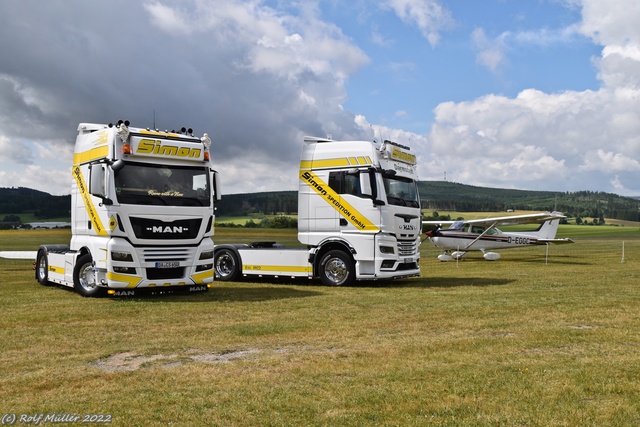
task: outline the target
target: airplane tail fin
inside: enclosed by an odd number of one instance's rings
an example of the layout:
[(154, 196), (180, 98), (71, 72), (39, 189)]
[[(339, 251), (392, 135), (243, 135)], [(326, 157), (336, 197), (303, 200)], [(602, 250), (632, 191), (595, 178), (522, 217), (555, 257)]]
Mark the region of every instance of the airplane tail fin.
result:
[[(537, 231), (537, 234), (540, 239), (555, 239), (556, 234), (560, 223), (560, 218), (556, 219), (548, 220), (541, 224)], [(552, 212), (554, 214), (563, 215), (559, 212)]]

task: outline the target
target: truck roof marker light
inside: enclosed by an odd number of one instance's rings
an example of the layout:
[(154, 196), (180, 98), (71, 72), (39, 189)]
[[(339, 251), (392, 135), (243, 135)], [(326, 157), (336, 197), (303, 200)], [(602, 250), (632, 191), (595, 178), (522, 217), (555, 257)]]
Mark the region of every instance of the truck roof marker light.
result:
[(122, 153), (125, 154), (129, 155), (132, 154), (131, 145), (127, 143), (123, 145)]
[(210, 159), (210, 155), (208, 151), (205, 151), (203, 154), (204, 161), (209, 161)]

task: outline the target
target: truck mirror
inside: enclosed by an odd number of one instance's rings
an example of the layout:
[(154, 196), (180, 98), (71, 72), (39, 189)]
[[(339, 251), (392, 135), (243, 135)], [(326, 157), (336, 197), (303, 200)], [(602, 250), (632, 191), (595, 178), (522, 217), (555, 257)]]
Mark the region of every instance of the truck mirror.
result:
[(99, 197), (104, 199), (106, 197), (105, 190), (105, 167), (101, 164), (93, 164), (89, 166), (90, 181), (89, 179), (89, 193), (94, 196)]
[(125, 162), (121, 159), (116, 160), (111, 166), (114, 171), (116, 172), (124, 168), (125, 164)]
[(213, 189), (216, 201), (220, 201), (222, 197), (221, 196), (220, 184), (219, 179), (219, 175), (217, 171), (212, 170), (213, 184)]
[(369, 171), (361, 171), (359, 175), (360, 183), (360, 188), (362, 196), (369, 197), (373, 197), (372, 185), (371, 184), (371, 179)]

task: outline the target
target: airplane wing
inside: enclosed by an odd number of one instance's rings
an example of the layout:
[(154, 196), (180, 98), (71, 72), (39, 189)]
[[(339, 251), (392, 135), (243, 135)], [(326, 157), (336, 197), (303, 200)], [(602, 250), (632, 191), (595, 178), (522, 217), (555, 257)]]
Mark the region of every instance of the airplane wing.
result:
[(35, 260), (37, 255), (37, 251), (0, 251), (0, 258), (17, 259), (30, 259)]
[[(549, 220), (562, 219), (567, 217), (558, 212), (541, 212), (541, 213), (496, 217), (490, 217), (481, 219), (465, 220), (463, 223), (483, 226), (487, 227), (492, 226), (515, 225), (522, 224), (543, 222)], [(456, 221), (422, 221), (423, 224), (432, 224), (437, 225), (452, 224)]]
[(561, 244), (575, 243), (572, 239), (568, 238), (555, 238), (553, 239), (538, 239), (538, 242), (542, 243), (546, 243)]
[(425, 225), (429, 224), (432, 225), (450, 225), (457, 221), (452, 221), (448, 220), (450, 221), (422, 221), (422, 224)]

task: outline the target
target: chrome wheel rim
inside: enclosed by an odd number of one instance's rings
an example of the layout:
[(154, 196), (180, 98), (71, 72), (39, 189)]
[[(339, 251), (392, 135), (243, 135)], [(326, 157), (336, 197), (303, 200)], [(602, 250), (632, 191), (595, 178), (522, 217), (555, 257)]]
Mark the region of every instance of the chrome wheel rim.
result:
[(85, 290), (90, 291), (94, 290), (97, 286), (95, 273), (92, 264), (85, 264), (80, 271), (78, 277), (80, 286)]
[(38, 269), (38, 276), (40, 280), (41, 281), (45, 280), (47, 267), (46, 264), (46, 259), (43, 255), (39, 260)]
[(221, 277), (226, 277), (232, 274), (235, 267), (235, 263), (233, 258), (230, 254), (226, 253), (221, 255), (216, 259), (215, 266), (215, 270), (217, 275)]
[(328, 279), (336, 285), (341, 285), (346, 279), (348, 275), (347, 267), (345, 263), (342, 259), (338, 258), (331, 258), (325, 265), (325, 274)]

